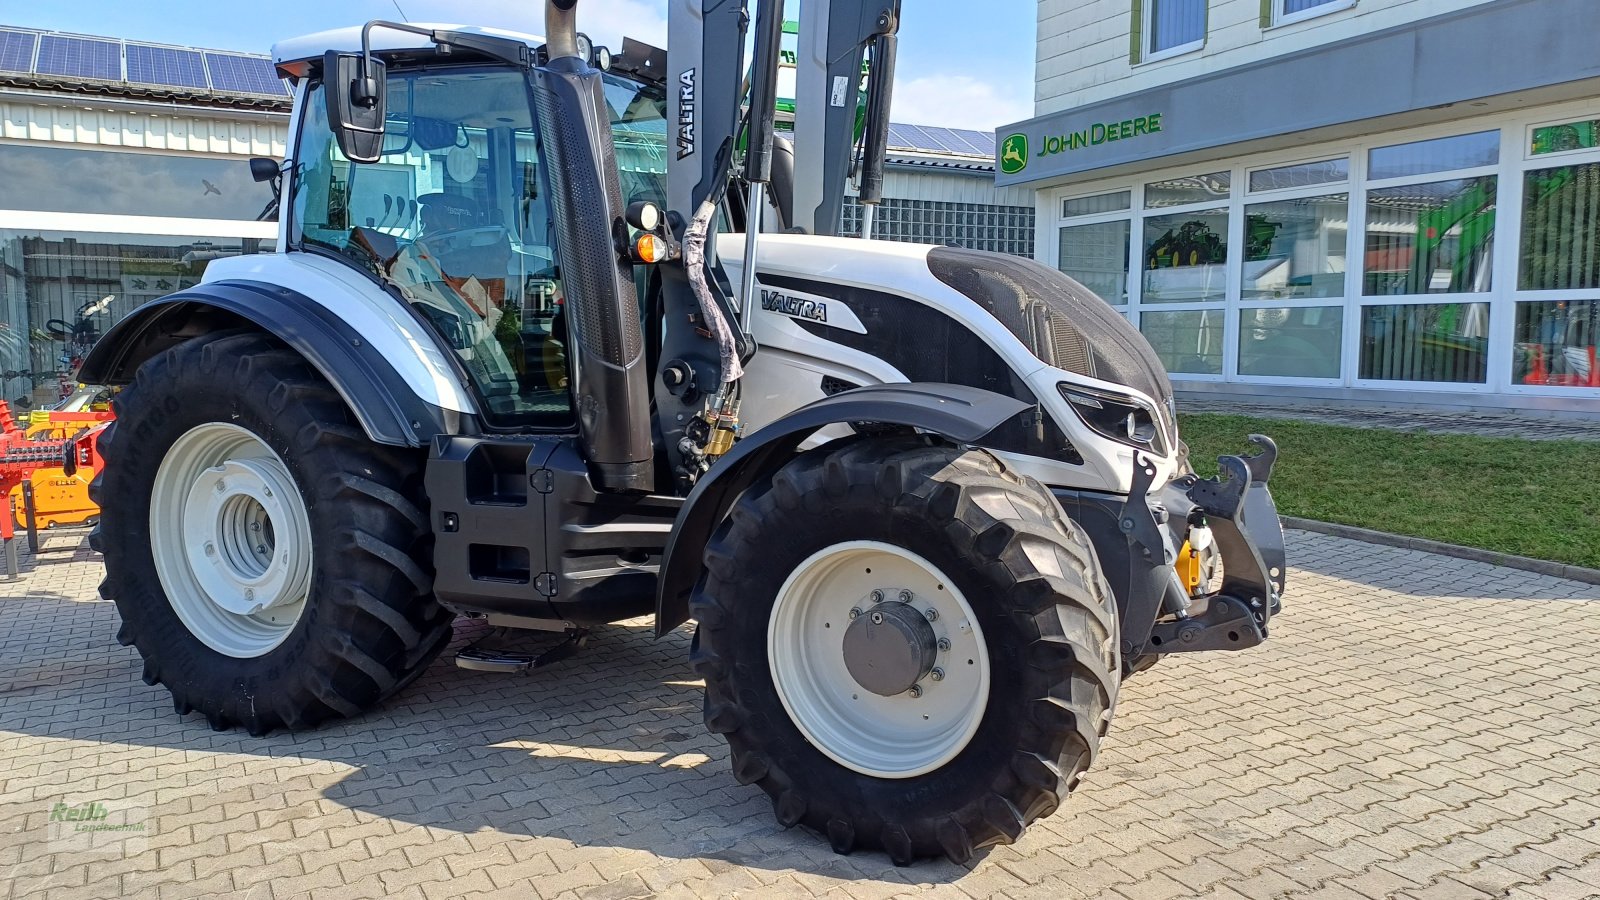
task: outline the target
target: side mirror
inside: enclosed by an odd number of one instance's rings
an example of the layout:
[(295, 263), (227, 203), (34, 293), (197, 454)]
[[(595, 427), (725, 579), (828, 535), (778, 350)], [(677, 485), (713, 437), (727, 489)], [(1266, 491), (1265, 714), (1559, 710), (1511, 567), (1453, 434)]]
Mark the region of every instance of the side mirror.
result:
[(280, 173), (280, 161), (270, 158), (256, 157), (249, 160), (250, 169), (253, 180), (258, 183), (270, 181), (278, 177)]
[(323, 76), (330, 129), (335, 136), (341, 151), (351, 161), (357, 163), (374, 163), (381, 157), (386, 115), (386, 64), (377, 59), (366, 60), (362, 54), (342, 53), (329, 51), (324, 55)]

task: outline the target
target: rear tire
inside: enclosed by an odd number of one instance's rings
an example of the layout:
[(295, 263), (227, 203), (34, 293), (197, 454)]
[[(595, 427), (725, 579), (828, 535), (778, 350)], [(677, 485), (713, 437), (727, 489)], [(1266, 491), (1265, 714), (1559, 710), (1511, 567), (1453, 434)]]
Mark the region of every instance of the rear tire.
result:
[[(1014, 841), (1031, 822), (1054, 811), (1092, 763), (1111, 718), (1120, 676), (1115, 605), (1090, 544), (1043, 487), (1012, 472), (990, 454), (911, 438), (869, 438), (802, 454), (743, 495), (707, 545), (704, 571), (690, 604), (698, 624), (692, 662), (706, 681), (705, 722), (730, 743), (735, 778), (766, 790), (782, 825), (802, 824), (827, 835), (836, 852), (882, 848), (898, 865), (940, 854), (965, 864), (978, 849)], [(852, 607), (867, 615), (876, 602), (865, 585), (892, 569), (866, 574), (875, 547), (881, 560), (914, 559), (906, 578), (927, 578), (909, 593), (917, 606), (937, 606), (938, 664), (953, 671), (933, 684), (924, 668), (915, 692), (885, 694), (899, 683), (856, 691), (825, 663), (865, 672), (843, 647)], [(980, 661), (959, 644), (966, 609), (988, 672), (971, 732), (950, 743), (917, 722), (948, 686), (963, 689), (959, 674)], [(816, 585), (805, 615), (788, 612), (796, 585)], [(937, 594), (947, 585), (954, 597), (923, 602), (922, 593)], [(915, 616), (903, 620), (908, 634), (924, 628)], [(794, 664), (795, 647), (808, 647), (803, 666)], [(898, 596), (897, 584), (883, 585), (888, 600)], [(851, 577), (830, 576), (832, 560)], [(912, 728), (895, 720), (910, 711)], [(854, 715), (861, 707), (882, 715)]]
[(123, 623), (117, 638), (143, 656), (145, 682), (167, 686), (179, 714), (199, 711), (217, 731), (241, 724), (256, 736), (278, 728), (301, 728), (368, 710), (418, 676), (449, 640), (451, 617), (431, 596), (430, 531), (424, 504), (420, 453), (371, 444), (331, 386), (296, 353), (259, 332), (236, 332), (194, 338), (147, 361), (113, 403), (117, 417), (98, 441), (106, 463), (90, 489), (103, 511), (90, 543), (105, 556), (107, 575), (100, 594), (115, 603)]

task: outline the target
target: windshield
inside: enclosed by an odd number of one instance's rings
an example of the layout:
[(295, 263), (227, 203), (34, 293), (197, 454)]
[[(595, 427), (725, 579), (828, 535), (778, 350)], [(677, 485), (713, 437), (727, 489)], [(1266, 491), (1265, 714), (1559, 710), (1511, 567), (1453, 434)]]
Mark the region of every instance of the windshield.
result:
[[(342, 155), (329, 129), (323, 92), (313, 85), (304, 114), (293, 191), (292, 245), (334, 254), (393, 285), (437, 329), (468, 371), (490, 424), (499, 427), (564, 427), (573, 422), (562, 288), (551, 213), (545, 194), (538, 130), (524, 73), (508, 67), (392, 69), (388, 75), (386, 132), (382, 157), (374, 164), (353, 165)], [(666, 131), (661, 96), (634, 83), (608, 76), (605, 93), (613, 122), (624, 197), (664, 202)]]

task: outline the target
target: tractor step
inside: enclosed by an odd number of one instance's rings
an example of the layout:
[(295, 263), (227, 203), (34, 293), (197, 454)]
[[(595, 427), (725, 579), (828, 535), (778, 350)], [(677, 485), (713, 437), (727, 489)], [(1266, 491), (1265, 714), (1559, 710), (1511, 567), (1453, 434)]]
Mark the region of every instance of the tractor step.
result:
[(499, 648), (481, 646), (488, 638), (481, 639), (459, 651), (454, 659), (460, 669), (507, 674), (524, 674), (541, 667), (569, 658), (585, 647), (590, 633), (588, 629), (573, 628), (566, 631), (564, 640), (539, 654), (525, 653)]

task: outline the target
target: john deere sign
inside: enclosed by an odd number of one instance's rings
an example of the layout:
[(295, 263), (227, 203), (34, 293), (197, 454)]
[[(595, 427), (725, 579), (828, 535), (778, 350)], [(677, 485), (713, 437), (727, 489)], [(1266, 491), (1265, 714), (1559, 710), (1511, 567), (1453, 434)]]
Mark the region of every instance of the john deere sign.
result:
[(1039, 155), (1046, 156), (1120, 140), (1128, 140), (1145, 135), (1160, 133), (1162, 129), (1162, 113), (1152, 113), (1115, 122), (1097, 122), (1085, 128), (1070, 133), (1050, 135), (1043, 139)]
[[(1002, 183), (1045, 178), (1065, 171), (1075, 171), (1111, 164), (1155, 150), (1168, 140), (1163, 111), (1114, 118), (1105, 115), (1106, 110), (1090, 117), (1059, 115), (1024, 123), (1023, 130), (1012, 132), (998, 143), (997, 176)], [(1156, 135), (1163, 137), (1160, 141), (1149, 140)]]

